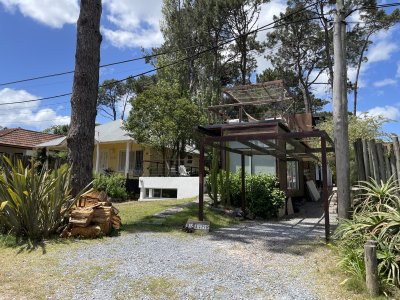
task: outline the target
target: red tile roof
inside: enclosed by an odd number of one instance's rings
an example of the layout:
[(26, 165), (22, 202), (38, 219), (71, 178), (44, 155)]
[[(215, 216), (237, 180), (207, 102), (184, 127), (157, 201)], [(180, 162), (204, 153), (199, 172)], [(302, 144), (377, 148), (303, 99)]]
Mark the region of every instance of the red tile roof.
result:
[(61, 137), (62, 136), (58, 135), (28, 130), (21, 128), (11, 128), (9, 129), (4, 129), (0, 130), (0, 145), (10, 146), (20, 148), (31, 148), (39, 144)]

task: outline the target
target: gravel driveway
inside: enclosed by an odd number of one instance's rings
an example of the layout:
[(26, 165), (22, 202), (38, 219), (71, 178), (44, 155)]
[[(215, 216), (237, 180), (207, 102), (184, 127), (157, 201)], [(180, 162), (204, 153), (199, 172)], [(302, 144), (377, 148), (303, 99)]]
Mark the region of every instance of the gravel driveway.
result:
[[(107, 239), (94, 245), (90, 244), (73, 251), (66, 250), (60, 253), (61, 269), (65, 278), (63, 286), (49, 287), (52, 291), (57, 290), (53, 299), (320, 299), (313, 291), (312, 263), (307, 257), (321, 242), (324, 233), (323, 222), (317, 214), (310, 218), (298, 218), (277, 222), (250, 222), (224, 229), (202, 236), (187, 234), (151, 233), (147, 232), (124, 234), (118, 237)], [(73, 278), (84, 278), (77, 281)]]

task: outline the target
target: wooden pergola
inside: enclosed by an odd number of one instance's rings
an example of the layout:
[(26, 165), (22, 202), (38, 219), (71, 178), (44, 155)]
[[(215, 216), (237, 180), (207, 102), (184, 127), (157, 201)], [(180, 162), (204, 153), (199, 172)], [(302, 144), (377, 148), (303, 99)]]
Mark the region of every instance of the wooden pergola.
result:
[[(329, 203), (327, 159), (327, 152), (334, 152), (334, 143), (325, 131), (313, 129), (306, 131), (291, 131), (282, 119), (276, 116), (265, 120), (256, 120), (248, 118), (248, 122), (243, 122), (243, 110), (245, 105), (272, 105), (290, 99), (289, 95), (285, 89), (282, 81), (275, 81), (261, 84), (235, 87), (223, 91), (234, 99), (236, 103), (218, 105), (209, 107), (210, 111), (220, 111), (225, 108), (239, 108), (239, 122), (198, 126), (198, 131), (203, 135), (200, 143), (199, 178), (199, 208), (198, 217), (201, 222), (204, 218), (204, 161), (205, 147), (211, 147), (241, 155), (241, 207), (244, 212), (246, 208), (245, 172), (245, 157), (255, 155), (269, 155), (278, 159), (278, 168), (286, 171), (286, 162), (291, 160), (304, 161), (320, 161), (316, 154), (320, 153), (322, 169), (322, 197), (324, 204), (325, 226), (325, 235), (328, 240), (330, 235), (329, 212)], [(278, 180), (286, 182), (285, 177)], [(314, 143), (309, 142), (314, 139)], [(328, 148), (327, 142), (330, 144)]]

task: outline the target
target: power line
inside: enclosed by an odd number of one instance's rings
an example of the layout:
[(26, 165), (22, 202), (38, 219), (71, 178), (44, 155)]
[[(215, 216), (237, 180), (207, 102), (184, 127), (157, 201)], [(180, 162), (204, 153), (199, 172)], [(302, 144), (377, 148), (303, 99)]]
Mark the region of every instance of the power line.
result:
[[(14, 106), (10, 108), (2, 108), (5, 110), (9, 111), (20, 110), (29, 109), (34, 110), (32, 109), (37, 109), (38, 107), (20, 106)], [(57, 102), (46, 104), (45, 108), (46, 107), (51, 107), (59, 105), (70, 104), (70, 102), (68, 99), (67, 101)]]
[[(244, 36), (256, 33), (262, 30), (272, 29), (281, 26), (286, 25), (287, 24), (279, 24), (270, 28), (266, 28), (277, 23), (293, 15), (297, 14), (318, 3), (319, 1), (316, 2), (304, 7), (298, 11), (294, 11), (268, 24), (262, 26), (245, 34), (242, 34), (236, 37), (227, 40), (219, 44), (201, 51), (191, 56), (182, 58), (183, 59), (176, 60), (171, 63), (134, 75), (118, 80), (113, 82), (121, 82), (148, 74), (171, 66), (187, 60), (192, 58), (196, 59), (200, 55), (213, 50), (230, 43)], [(0, 105), (9, 105), (13, 104), (34, 102), (46, 100), (68, 96), (72, 95), (72, 93), (64, 93), (64, 94), (46, 97), (21, 101), (4, 103), (0, 103)], [(103, 87), (113, 84), (109, 83), (98, 86)], [(295, 21), (299, 22), (300, 20)]]
[[(184, 48), (171, 51), (166, 51), (158, 53), (143, 56), (131, 59), (119, 61), (98, 66), (101, 68), (132, 62), (145, 59), (149, 59), (155, 57), (163, 55), (175, 53), (184, 50), (190, 49), (195, 47), (202, 46), (200, 43), (199, 45), (195, 45), (189, 46)], [(8, 82), (0, 83), (0, 86), (4, 86), (19, 83), (49, 78), (54, 77), (61, 76), (74, 73), (74, 71), (66, 71), (62, 72), (34, 77), (18, 80)], [(258, 31), (262, 28), (273, 24), (281, 20), (285, 19), (294, 14), (296, 14), (318, 3), (318, 1), (305, 7), (298, 11), (288, 14), (277, 20), (263, 26), (255, 30), (248, 32), (250, 33), (243, 34), (233, 39), (229, 39), (228, 41), (224, 42), (219, 46), (218, 45), (211, 48), (208, 51), (215, 49), (215, 47), (220, 47), (237, 39), (242, 36), (252, 34)]]
[(40, 98), (27, 100), (12, 102), (8, 102), (0, 103), (0, 105), (10, 105), (24, 103), (36, 102), (38, 101), (47, 100), (64, 97), (64, 96), (68, 96), (72, 94), (73, 93), (66, 93), (64, 94), (63, 94), (52, 96)]
[[(160, 56), (162, 55), (174, 53), (182, 50), (186, 50), (197, 46), (190, 46), (183, 49), (175, 50), (166, 52), (162, 52), (143, 56), (125, 60), (115, 62), (102, 65), (98, 67), (101, 68), (132, 62), (147, 59)], [(71, 74), (72, 74), (76, 71), (64, 71), (66, 72), (52, 73), (54, 74), (45, 75), (34, 77), (18, 80), (8, 82), (0, 83), (0, 86), (4, 86), (13, 84), (26, 82), (31, 81), (44, 79), (48, 78), (61, 76)]]
[(25, 124), (36, 123), (53, 122), (58, 121), (62, 121), (63, 118), (68, 117), (69, 119), (69, 116), (59, 116), (61, 117), (54, 119), (46, 120), (34, 121), (36, 120), (30, 121), (32, 120), (26, 121), (16, 121), (16, 122), (9, 120), (11, 121), (6, 121), (2, 123), (4, 124), (8, 124), (6, 123), (13, 124)]
[[(132, 75), (122, 79), (113, 82), (121, 82), (148, 74), (171, 66), (187, 60), (192, 58), (196, 59), (200, 55), (230, 43), (244, 36), (267, 30), (294, 23), (302, 22), (315, 19), (319, 19), (320, 17), (311, 18), (302, 20), (297, 20), (285, 23), (275, 25), (269, 28), (268, 27), (284, 20), (307, 9), (312, 6), (318, 3), (319, 1), (316, 2), (304, 7), (300, 10), (294, 11), (272, 22), (262, 26), (249, 32), (227, 40), (223, 42), (218, 45), (210, 47), (195, 54), (191, 56), (188, 56), (178, 60), (176, 60), (171, 63), (158, 67), (152, 69), (135, 75)], [(68, 96), (72, 95), (72, 93), (66, 93), (64, 94), (34, 99), (15, 102), (0, 103), (0, 105), (9, 105), (21, 103), (26, 103), (39, 101), (46, 100)], [(146, 56), (148, 58), (170, 53), (178, 52), (180, 50), (176, 50), (171, 52), (164, 52)], [(400, 5), (400, 3), (393, 3), (387, 4), (381, 6), (396, 6)], [(103, 87), (110, 85), (114, 83), (109, 83), (98, 86)], [(123, 63), (121, 62), (115, 62), (117, 63), (107, 64), (107, 66), (114, 64)], [(191, 46), (183, 49), (191, 48), (195, 46)], [(136, 58), (135, 60), (144, 59), (142, 58)], [(123, 62), (131, 61), (127, 60)]]
[[(200, 46), (198, 45), (194, 45), (190, 46), (184, 48), (171, 51), (167, 51), (143, 56), (125, 60), (113, 62), (111, 63), (105, 64), (98, 66), (101, 68), (132, 62), (157, 57), (163, 55), (170, 54), (184, 50)], [(18, 80), (1, 83), (0, 82), (0, 86), (3, 86), (20, 83), (31, 81), (38, 80), (66, 75), (75, 73), (72, 71), (66, 71), (64, 72), (54, 73), (52, 74), (39, 76)], [(366, 9), (370, 9), (385, 8), (399, 6), (400, 2), (393, 2), (395, 3), (390, 3), (373, 6), (366, 6), (358, 8), (354, 10)], [(303, 10), (312, 6), (318, 3), (319, 1), (317, 2), (305, 7)], [(281, 20), (287, 18), (290, 14), (285, 16)], [(259, 31), (269, 30), (268, 29), (264, 29)], [(250, 32), (244, 35), (252, 34)], [(301, 10), (295, 13), (299, 13)], [(270, 26), (268, 24), (264, 26)]]

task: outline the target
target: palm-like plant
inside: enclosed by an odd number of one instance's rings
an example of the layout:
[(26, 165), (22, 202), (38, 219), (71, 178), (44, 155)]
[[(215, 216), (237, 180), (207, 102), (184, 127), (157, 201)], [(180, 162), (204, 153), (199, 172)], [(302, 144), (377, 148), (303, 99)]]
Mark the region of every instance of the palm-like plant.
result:
[(364, 245), (367, 240), (373, 240), (377, 241), (377, 251), (378, 265), (381, 282), (385, 285), (392, 285), (400, 287), (400, 196), (399, 198), (400, 189), (397, 182), (391, 178), (386, 182), (378, 182), (374, 180), (370, 182), (361, 182), (359, 187), (362, 191), (360, 200), (354, 212), (352, 220), (343, 220), (337, 229), (335, 235), (338, 240), (338, 247), (341, 258), (339, 264), (346, 272), (361, 279), (365, 276), (359, 263), (364, 264), (363, 253), (363, 249)]
[(399, 207), (400, 203), (400, 182), (396, 180), (395, 181), (393, 175), (385, 182), (381, 180), (379, 181), (371, 178), (370, 181), (360, 181), (358, 187), (361, 191), (360, 196), (356, 199), (355, 208), (356, 212), (363, 211), (380, 211), (384, 210), (384, 205), (388, 205), (392, 207)]
[(10, 232), (18, 236), (23, 236), (32, 239), (38, 239), (48, 236), (56, 231), (63, 221), (65, 213), (74, 204), (74, 200), (71, 195), (71, 181), (70, 168), (66, 165), (52, 171), (44, 169), (38, 172), (33, 168), (28, 167), (24, 168), (22, 162), (18, 161), (15, 166), (8, 158), (3, 158), (4, 167), (2, 177), (0, 174), (0, 224)]

